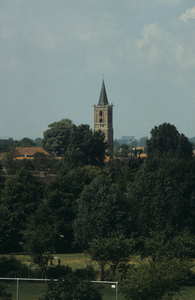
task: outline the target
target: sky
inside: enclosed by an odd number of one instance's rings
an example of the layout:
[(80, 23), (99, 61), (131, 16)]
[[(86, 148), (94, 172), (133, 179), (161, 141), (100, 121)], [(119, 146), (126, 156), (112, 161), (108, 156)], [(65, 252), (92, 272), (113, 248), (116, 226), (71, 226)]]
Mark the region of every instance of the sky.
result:
[(98, 104), (103, 77), (105, 83), (109, 104), (113, 103), (113, 117), (114, 139), (118, 139), (122, 136), (133, 136), (137, 139), (149, 136), (151, 129), (165, 122), (175, 125), (178, 131), (190, 138), (195, 137), (195, 0), (62, 0), (0, 0), (0, 138), (11, 138), (19, 140), (25, 137), (33, 139), (43, 136), (43, 132), (47, 130), (49, 124), (68, 117), (75, 125), (88, 124), (93, 128), (94, 109), (93, 105)]

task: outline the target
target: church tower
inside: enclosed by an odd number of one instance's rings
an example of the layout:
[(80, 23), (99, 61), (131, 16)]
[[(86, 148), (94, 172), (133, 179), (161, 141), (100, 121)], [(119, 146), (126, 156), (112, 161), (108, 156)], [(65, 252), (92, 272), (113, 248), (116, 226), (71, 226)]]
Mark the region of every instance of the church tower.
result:
[(108, 101), (105, 86), (104, 81), (103, 79), (98, 105), (94, 105), (94, 131), (100, 130), (99, 129), (105, 133), (105, 139), (108, 143), (109, 147), (108, 149), (109, 151), (113, 151), (113, 104), (109, 105)]

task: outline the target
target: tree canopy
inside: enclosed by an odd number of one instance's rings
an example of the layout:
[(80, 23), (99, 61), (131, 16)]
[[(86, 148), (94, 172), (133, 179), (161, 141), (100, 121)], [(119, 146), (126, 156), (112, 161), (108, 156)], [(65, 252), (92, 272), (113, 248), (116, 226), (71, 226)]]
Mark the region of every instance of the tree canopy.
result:
[(73, 125), (71, 133), (70, 140), (67, 151), (65, 155), (65, 162), (71, 167), (81, 166), (88, 165), (102, 165), (104, 161), (106, 152), (108, 145), (105, 141), (105, 135), (101, 130), (93, 132), (89, 125), (85, 124), (78, 125), (80, 126)]
[(88, 248), (88, 242), (95, 238), (100, 237), (107, 237), (111, 232), (119, 230), (119, 231), (123, 231), (128, 229), (127, 215), (128, 211), (126, 199), (120, 190), (115, 184), (111, 184), (109, 180), (104, 176), (102, 175), (97, 177), (92, 181), (90, 185), (86, 186), (85, 187), (78, 201), (79, 203), (78, 213), (74, 222), (74, 232), (75, 242), (81, 246), (81, 247)]
[(192, 145), (184, 134), (180, 134), (174, 125), (172, 125), (169, 123), (164, 123), (160, 125), (157, 127), (156, 125), (151, 131), (151, 138), (146, 141), (147, 150), (147, 154), (151, 156), (158, 154), (163, 155), (161, 154), (167, 155), (170, 157), (176, 156), (180, 158), (183, 157), (192, 155)]
[(58, 155), (61, 155), (66, 152), (69, 142), (69, 140), (71, 132), (73, 125), (71, 120), (67, 119), (62, 119), (61, 121), (53, 123), (47, 126), (50, 128), (43, 133), (44, 137), (42, 141), (42, 145), (45, 150), (46, 150), (50, 153), (58, 153)]

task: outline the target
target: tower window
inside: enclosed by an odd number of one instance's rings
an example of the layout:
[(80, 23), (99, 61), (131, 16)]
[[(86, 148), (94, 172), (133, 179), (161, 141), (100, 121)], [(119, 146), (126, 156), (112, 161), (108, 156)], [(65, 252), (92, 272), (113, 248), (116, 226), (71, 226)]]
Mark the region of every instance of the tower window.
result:
[(99, 122), (102, 123), (102, 118), (101, 119), (100, 117)]
[(102, 116), (102, 111), (100, 111), (99, 114), (99, 116)]

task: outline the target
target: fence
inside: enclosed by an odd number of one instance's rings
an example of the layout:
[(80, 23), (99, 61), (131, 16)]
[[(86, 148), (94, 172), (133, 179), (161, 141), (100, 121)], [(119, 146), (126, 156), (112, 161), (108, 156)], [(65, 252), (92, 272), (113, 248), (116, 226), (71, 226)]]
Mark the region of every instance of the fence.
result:
[[(30, 278), (8, 278), (0, 277), (0, 280), (16, 281), (16, 299), (19, 300), (19, 282), (22, 281), (37, 281), (44, 282), (52, 280), (50, 279), (46, 279)], [(116, 289), (116, 298), (114, 299), (118, 300), (118, 282), (106, 281), (91, 281), (92, 283), (97, 284), (107, 284), (111, 285), (111, 288)], [(53, 281), (58, 281), (58, 279), (53, 279)]]

